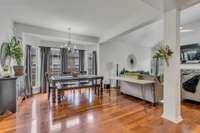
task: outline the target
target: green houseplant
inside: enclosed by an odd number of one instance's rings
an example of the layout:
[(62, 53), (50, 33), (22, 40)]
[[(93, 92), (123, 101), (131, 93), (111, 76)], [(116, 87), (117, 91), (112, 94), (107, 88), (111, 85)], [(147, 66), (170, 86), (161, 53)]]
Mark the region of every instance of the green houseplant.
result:
[(24, 67), (22, 65), (23, 51), (21, 42), (19, 40), (18, 41), (16, 37), (12, 37), (10, 41), (5, 43), (5, 47), (3, 53), (4, 51), (4, 56), (6, 59), (9, 58), (9, 63), (10, 65), (10, 61), (12, 58), (15, 59), (17, 65), (13, 66), (16, 77), (17, 76), (23, 75), (23, 71)]
[(171, 57), (173, 53), (173, 51), (168, 47), (170, 46), (166, 45), (161, 47), (154, 53), (153, 58), (160, 59), (164, 59), (168, 67), (169, 65), (169, 57)]
[(153, 58), (156, 59), (156, 71), (155, 75), (159, 82), (163, 82), (164, 78), (164, 74), (162, 74), (158, 75), (159, 60), (163, 60), (165, 61), (167, 66), (169, 66), (169, 58), (172, 56), (173, 52), (168, 45), (162, 45), (156, 52), (155, 50), (155, 54), (154, 52)]

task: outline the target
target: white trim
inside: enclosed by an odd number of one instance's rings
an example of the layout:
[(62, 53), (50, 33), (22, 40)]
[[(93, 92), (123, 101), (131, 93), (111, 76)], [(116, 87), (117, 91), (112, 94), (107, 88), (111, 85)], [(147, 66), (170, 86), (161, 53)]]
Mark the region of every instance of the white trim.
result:
[(163, 113), (163, 115), (161, 117), (170, 121), (177, 124), (181, 122), (183, 119), (180, 115), (176, 117), (176, 119), (173, 119), (175, 118), (171, 116), (165, 113)]

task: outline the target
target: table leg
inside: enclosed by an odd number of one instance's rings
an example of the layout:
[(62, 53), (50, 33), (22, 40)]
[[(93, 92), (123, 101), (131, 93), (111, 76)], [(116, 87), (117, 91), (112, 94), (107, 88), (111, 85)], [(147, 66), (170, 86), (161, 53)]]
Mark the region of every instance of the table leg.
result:
[(94, 85), (95, 93), (96, 95), (96, 91), (97, 87), (96, 88), (97, 81), (95, 79)]
[(153, 102), (153, 106), (157, 105), (156, 104), (156, 97), (155, 86), (156, 85), (152, 84), (152, 90)]
[[(92, 91), (93, 93), (94, 85), (94, 80), (92, 80)], [(95, 92), (95, 96), (96, 94), (96, 89), (94, 90)]]
[(96, 87), (95, 90), (94, 89), (95, 92), (95, 96), (97, 94)]
[(54, 104), (56, 101), (56, 88), (53, 88), (52, 93), (52, 100)]
[[(56, 88), (53, 88), (52, 93), (52, 100), (54, 104), (56, 101)], [(52, 86), (55, 87), (55, 82), (54, 83), (53, 81)]]
[(145, 96), (145, 90), (144, 85), (141, 85), (141, 88), (142, 98), (144, 101), (144, 112), (147, 113), (146, 103)]
[(103, 95), (103, 78), (102, 80), (101, 78), (100, 83), (101, 95)]
[[(118, 86), (116, 89), (117, 89), (117, 96), (119, 96), (121, 94), (119, 85)], [(118, 83), (119, 84), (119, 81), (117, 79)]]
[(48, 87), (48, 100), (50, 100), (50, 90), (51, 92), (49, 85)]
[(61, 102), (61, 98), (62, 92), (61, 93), (62, 90), (57, 89), (57, 99), (59, 104)]
[(111, 86), (110, 84), (109, 91), (109, 96), (111, 96)]

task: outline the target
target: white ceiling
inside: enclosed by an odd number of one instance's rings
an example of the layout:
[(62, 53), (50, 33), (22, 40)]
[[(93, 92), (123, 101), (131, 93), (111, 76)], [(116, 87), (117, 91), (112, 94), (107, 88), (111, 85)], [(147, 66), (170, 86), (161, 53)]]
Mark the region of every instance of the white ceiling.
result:
[(191, 7), (181, 11), (181, 24), (183, 25), (187, 25), (187, 24), (200, 22), (200, 4), (197, 4)]
[(129, 44), (139, 46), (148, 47), (152, 47), (156, 44), (158, 44), (162, 39), (163, 41), (163, 21), (161, 20), (156, 22), (155, 22), (144, 27), (140, 28), (139, 29), (129, 33), (121, 36), (112, 40), (109, 41), (122, 42), (125, 44)]
[[(125, 43), (129, 44), (138, 45), (146, 47), (151, 47), (160, 42), (163, 38), (163, 21), (162, 19), (159, 21), (157, 21), (151, 24), (149, 24), (145, 26), (139, 27), (139, 28), (121, 36), (114, 39), (116, 41)], [(186, 38), (185, 40), (185, 37), (189, 35), (192, 36), (200, 36), (199, 32), (200, 30), (200, 4), (198, 4), (196, 5), (191, 7), (183, 10), (181, 12), (181, 26), (182, 26), (184, 30), (193, 30), (190, 32), (181, 32), (181, 42), (183, 42), (188, 39)], [(194, 37), (190, 40), (191, 41)], [(199, 35), (194, 35), (197, 34)], [(194, 42), (196, 41), (195, 39)], [(111, 39), (110, 41), (112, 41)]]
[[(139, 25), (147, 23), (156, 20), (162, 16), (162, 12), (163, 0), (0, 0), (0, 12), (7, 16), (5, 17), (10, 17), (13, 21), (54, 29), (62, 31), (67, 31), (68, 27), (72, 27), (72, 32), (80, 34), (100, 37), (104, 41), (119, 35), (124, 32), (139, 26)], [(182, 22), (183, 24), (200, 19), (200, 7), (196, 7), (196, 9), (192, 9), (185, 11)], [(192, 2), (188, 2), (188, 0), (180, 0), (186, 5), (190, 5), (199, 1), (200, 0), (189, 0)]]
[(157, 18), (162, 14), (154, 8), (148, 4), (140, 0), (0, 0), (0, 12), (6, 12), (5, 16), (6, 15), (15, 21), (28, 24), (45, 27), (49, 28), (63, 31), (67, 31), (67, 27), (71, 27), (73, 33), (83, 34), (87, 35), (96, 36), (104, 38), (109, 35), (110, 35), (114, 32), (118, 32), (118, 28), (121, 27), (127, 29), (131, 26), (132, 27), (136, 26), (141, 23), (148, 21), (153, 18)]

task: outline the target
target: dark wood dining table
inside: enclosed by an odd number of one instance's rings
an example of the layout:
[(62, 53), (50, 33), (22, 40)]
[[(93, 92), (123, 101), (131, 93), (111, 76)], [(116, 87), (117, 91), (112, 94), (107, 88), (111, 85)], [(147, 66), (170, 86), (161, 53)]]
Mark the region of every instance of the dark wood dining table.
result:
[[(103, 76), (91, 75), (79, 75), (76, 77), (64, 75), (52, 75), (50, 78), (50, 80), (53, 86), (56, 86), (56, 83), (63, 84), (61, 83), (66, 83), (75, 82), (80, 83), (82, 81), (87, 81), (91, 82), (91, 85), (85, 85), (81, 84), (71, 85), (66, 86), (63, 88), (62, 89), (64, 90), (71, 89), (88, 88), (95, 88), (96, 91), (97, 83), (99, 81), (101, 82), (99, 83), (100, 89), (100, 93), (102, 97), (103, 93), (103, 81), (104, 77)], [(54, 96), (55, 91), (59, 89), (60, 88), (55, 88), (53, 92)]]

